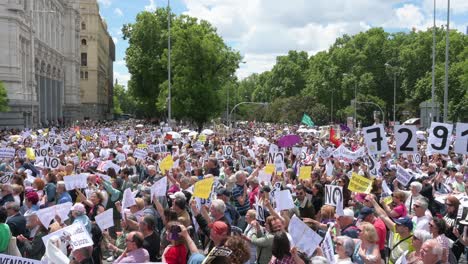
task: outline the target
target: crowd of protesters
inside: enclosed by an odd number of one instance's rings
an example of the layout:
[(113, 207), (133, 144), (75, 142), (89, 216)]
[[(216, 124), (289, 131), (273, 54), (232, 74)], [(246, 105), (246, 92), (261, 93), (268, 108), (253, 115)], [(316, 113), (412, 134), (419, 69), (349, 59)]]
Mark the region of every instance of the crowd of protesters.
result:
[[(58, 263), (134, 263), (159, 262), (172, 264), (199, 263), (267, 264), (272, 263), (400, 263), (402, 257), (409, 263), (458, 263), (464, 256), (468, 242), (468, 198), (468, 154), (455, 154), (451, 145), (448, 154), (426, 153), (427, 137), (418, 138), (419, 163), (410, 155), (398, 155), (395, 150), (395, 140), (391, 129), (386, 130), (390, 151), (377, 155), (378, 173), (371, 173), (368, 155), (351, 160), (319, 156), (319, 149), (336, 149), (338, 144), (325, 133), (299, 132), (299, 126), (250, 123), (238, 128), (215, 127), (200, 134), (175, 126), (137, 125), (136, 120), (127, 122), (85, 123), (75, 127), (17, 131), (5, 130), (0, 133), (0, 148), (15, 148), (14, 157), (0, 158), (0, 254)], [(291, 233), (292, 217), (297, 217), (319, 236), (331, 235), (333, 259), (328, 258), (323, 243), (309, 251)], [(291, 134), (299, 135), (302, 140), (293, 145), (278, 148), (284, 155), (284, 168), (275, 170), (267, 182), (261, 175), (267, 166), (271, 145), (278, 145), (279, 138)], [(75, 223), (81, 224), (92, 239), (93, 246), (78, 247), (53, 235), (46, 243), (42, 238)], [(349, 131), (341, 129), (338, 143), (352, 152), (365, 145), (361, 130)], [(41, 220), (41, 209), (72, 202), (68, 219), (64, 220), (57, 214), (47, 227)], [(343, 206), (334, 206), (326, 203), (325, 185), (342, 186)], [(373, 180), (371, 190), (363, 193), (352, 192), (348, 187), (355, 174)], [(289, 190), (294, 202), (294, 208), (279, 211), (274, 196), (278, 190)], [(196, 198), (193, 194), (196, 183), (214, 177), (210, 199)], [(37, 161), (41, 158), (30, 152), (47, 147), (47, 156), (59, 158), (60, 164), (53, 169)], [(68, 190), (63, 177), (86, 175), (87, 187)], [(102, 231), (96, 223), (96, 216), (112, 209), (113, 226)], [(151, 197), (153, 185), (166, 176), (167, 181), (167, 195)], [(397, 181), (399, 166), (412, 176), (406, 187)], [(127, 189), (131, 189), (135, 203), (127, 208), (122, 198)], [(170, 154), (175, 165), (167, 171), (160, 169), (161, 163)], [(309, 176), (299, 178), (300, 168), (305, 165), (313, 167)], [(136, 158), (133, 153), (140, 148), (148, 154), (145, 158)], [(233, 152), (226, 156), (226, 146), (230, 146)], [(292, 148), (305, 150), (303, 155)]]

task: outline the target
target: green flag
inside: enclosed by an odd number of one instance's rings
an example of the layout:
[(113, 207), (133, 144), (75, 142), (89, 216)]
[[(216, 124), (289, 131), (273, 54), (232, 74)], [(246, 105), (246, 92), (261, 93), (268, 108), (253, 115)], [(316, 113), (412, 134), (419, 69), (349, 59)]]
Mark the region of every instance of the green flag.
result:
[(310, 127), (313, 127), (314, 126), (314, 122), (312, 121), (311, 117), (304, 113), (303, 117), (302, 118), (301, 123), (303, 123)]

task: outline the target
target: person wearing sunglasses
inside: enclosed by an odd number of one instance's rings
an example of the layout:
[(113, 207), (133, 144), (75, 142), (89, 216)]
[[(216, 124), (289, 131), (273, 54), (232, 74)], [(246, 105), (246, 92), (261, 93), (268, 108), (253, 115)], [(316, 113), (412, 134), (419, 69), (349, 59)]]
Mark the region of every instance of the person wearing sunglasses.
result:
[(415, 230), (424, 230), (428, 232), (430, 231), (429, 228), (429, 222), (431, 221), (431, 217), (429, 217), (427, 212), (428, 206), (428, 202), (426, 198), (422, 197), (414, 201), (413, 208), (413, 215), (412, 220), (415, 225), (414, 231)]

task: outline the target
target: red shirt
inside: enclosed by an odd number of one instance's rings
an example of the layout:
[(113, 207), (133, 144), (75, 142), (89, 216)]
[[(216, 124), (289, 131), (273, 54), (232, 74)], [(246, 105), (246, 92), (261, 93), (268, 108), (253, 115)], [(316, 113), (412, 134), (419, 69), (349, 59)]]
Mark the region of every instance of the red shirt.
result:
[(381, 219), (376, 217), (374, 223), (372, 223), (374, 226), (378, 235), (379, 239), (380, 240), (376, 243), (379, 245), (379, 250), (383, 250), (385, 248), (386, 236), (386, 232), (387, 232), (385, 224)]
[(258, 186), (250, 192), (249, 197), (250, 207), (251, 209), (254, 208), (254, 205), (256, 201), (255, 202), (255, 197), (258, 196), (259, 188), (259, 186)]
[(164, 256), (167, 264), (186, 264), (187, 260), (186, 258), (187, 256), (187, 249), (184, 244), (179, 244), (181, 245), (172, 246), (167, 250)]

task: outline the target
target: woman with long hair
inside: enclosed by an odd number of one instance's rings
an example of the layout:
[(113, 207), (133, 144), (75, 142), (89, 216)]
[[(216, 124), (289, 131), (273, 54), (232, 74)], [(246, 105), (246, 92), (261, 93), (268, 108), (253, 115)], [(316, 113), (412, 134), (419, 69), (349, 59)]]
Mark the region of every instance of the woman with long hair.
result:
[(284, 264), (302, 264), (304, 263), (297, 253), (297, 250), (291, 250), (289, 240), (287, 234), (284, 232), (275, 232), (273, 240), (272, 253), (272, 257), (269, 264), (275, 264), (279, 263)]
[(378, 244), (379, 238), (375, 228), (372, 224), (366, 222), (362, 222), (359, 227), (360, 232), (359, 233), (359, 240), (355, 241), (357, 250), (355, 251), (353, 259), (355, 263), (362, 264), (376, 264), (381, 263), (381, 258)]
[(453, 241), (457, 241), (452, 245), (452, 251), (458, 261), (461, 255), (464, 251), (464, 247), (462, 244), (454, 234), (453, 231), (454, 228), (457, 228), (460, 234), (462, 231), (462, 227), (457, 225), (457, 217), (460, 205), (460, 200), (454, 196), (451, 195), (446, 198), (445, 204), (446, 208), (446, 213), (443, 217), (446, 224), (445, 233), (444, 231), (446, 237)]

